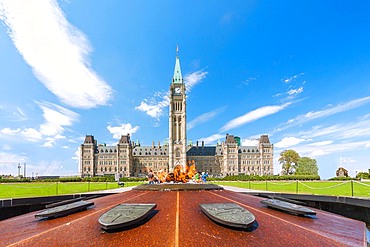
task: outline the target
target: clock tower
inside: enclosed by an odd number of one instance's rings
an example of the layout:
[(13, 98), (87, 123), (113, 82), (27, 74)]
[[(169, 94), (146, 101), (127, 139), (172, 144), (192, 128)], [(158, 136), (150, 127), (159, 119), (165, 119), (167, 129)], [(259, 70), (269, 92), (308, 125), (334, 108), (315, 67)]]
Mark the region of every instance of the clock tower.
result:
[(170, 93), (169, 116), (169, 169), (171, 172), (176, 165), (181, 165), (185, 168), (186, 162), (186, 102), (185, 85), (182, 76), (180, 67), (180, 63), (178, 53), (178, 47), (177, 52), (174, 73), (170, 87)]

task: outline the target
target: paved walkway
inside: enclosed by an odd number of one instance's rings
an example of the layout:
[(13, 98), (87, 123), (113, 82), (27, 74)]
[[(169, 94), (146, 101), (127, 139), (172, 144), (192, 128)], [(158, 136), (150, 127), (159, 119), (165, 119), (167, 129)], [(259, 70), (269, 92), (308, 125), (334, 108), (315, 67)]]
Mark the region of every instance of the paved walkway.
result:
[(230, 186), (219, 185), (222, 187), (226, 190), (233, 191), (233, 192), (246, 193), (273, 193), (275, 192), (267, 191), (257, 190), (242, 188)]
[(114, 189), (104, 190), (98, 191), (94, 191), (83, 193), (81, 194), (106, 194), (104, 193), (108, 194), (115, 193), (120, 193), (129, 191), (136, 187), (137, 186), (132, 186), (128, 187), (122, 187)]

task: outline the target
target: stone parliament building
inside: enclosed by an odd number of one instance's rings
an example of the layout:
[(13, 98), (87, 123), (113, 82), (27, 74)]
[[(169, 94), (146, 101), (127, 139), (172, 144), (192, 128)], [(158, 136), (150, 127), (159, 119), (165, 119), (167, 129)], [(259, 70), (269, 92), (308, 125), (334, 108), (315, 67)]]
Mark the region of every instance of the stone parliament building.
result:
[(114, 175), (119, 174), (120, 177), (145, 177), (151, 168), (155, 173), (159, 171), (171, 172), (174, 167), (179, 164), (183, 166), (194, 161), (197, 171), (206, 171), (212, 176), (220, 176), (244, 174), (249, 175), (273, 175), (273, 144), (271, 144), (267, 135), (262, 135), (257, 142), (257, 144), (252, 146), (242, 146), (239, 137), (232, 135), (226, 134), (225, 140), (216, 144), (216, 146), (205, 146), (203, 141), (198, 143), (198, 140), (194, 146), (191, 142), (187, 143), (186, 130), (186, 91), (185, 84), (182, 77), (179, 58), (177, 53), (174, 72), (170, 89), (169, 120), (169, 141), (162, 146), (159, 142), (156, 146), (154, 141), (151, 146), (141, 146), (139, 142), (132, 142), (129, 134), (122, 135), (116, 146), (108, 146), (104, 144), (98, 144), (96, 139), (91, 135), (87, 135), (83, 143), (80, 148), (79, 170), (82, 177), (95, 176)]

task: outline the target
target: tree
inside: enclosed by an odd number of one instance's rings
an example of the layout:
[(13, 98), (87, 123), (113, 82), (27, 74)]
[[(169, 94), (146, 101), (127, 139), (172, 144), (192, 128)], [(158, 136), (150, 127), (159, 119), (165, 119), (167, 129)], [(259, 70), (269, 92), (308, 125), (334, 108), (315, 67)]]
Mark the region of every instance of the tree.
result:
[(295, 174), (298, 175), (318, 175), (318, 168), (316, 160), (308, 157), (303, 157), (299, 159), (297, 164), (295, 168)]
[(359, 172), (358, 174), (357, 172), (356, 178), (361, 179), (369, 179), (370, 177), (370, 173), (364, 172)]
[(282, 174), (293, 174), (294, 172), (295, 166), (297, 165), (298, 161), (300, 158), (299, 154), (295, 151), (291, 149), (287, 150), (285, 150), (280, 153), (279, 163), (282, 164)]

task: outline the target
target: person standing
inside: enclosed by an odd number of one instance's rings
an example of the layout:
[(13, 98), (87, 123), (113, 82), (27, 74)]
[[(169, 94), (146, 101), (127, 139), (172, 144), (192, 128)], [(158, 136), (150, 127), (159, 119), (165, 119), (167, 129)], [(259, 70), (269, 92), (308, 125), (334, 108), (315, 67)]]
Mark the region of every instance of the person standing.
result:
[(150, 169), (148, 174), (148, 178), (149, 184), (154, 184), (154, 175), (152, 170)]

